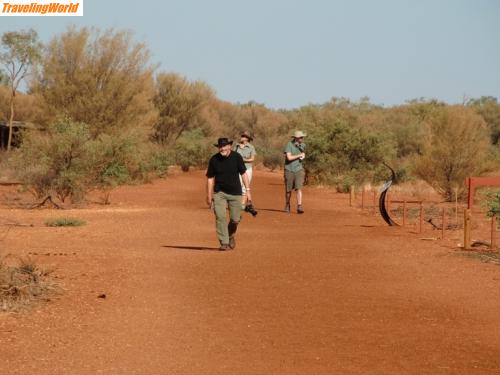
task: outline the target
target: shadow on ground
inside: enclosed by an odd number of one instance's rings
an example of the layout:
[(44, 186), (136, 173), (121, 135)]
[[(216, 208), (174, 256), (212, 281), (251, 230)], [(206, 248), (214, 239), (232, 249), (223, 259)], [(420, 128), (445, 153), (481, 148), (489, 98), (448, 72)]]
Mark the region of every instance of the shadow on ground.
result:
[(183, 250), (187, 250), (204, 251), (219, 251), (219, 248), (215, 247), (194, 246), (187, 246), (169, 245), (163, 245), (160, 247), (167, 248)]

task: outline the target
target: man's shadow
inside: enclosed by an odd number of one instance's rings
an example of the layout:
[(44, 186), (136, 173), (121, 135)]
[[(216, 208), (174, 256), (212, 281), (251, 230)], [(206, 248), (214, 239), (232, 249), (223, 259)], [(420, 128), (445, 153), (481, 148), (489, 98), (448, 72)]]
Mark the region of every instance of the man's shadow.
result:
[(219, 248), (215, 247), (194, 246), (186, 246), (168, 245), (163, 245), (160, 247), (167, 248), (182, 250), (186, 250), (203, 251), (219, 251)]
[(282, 209), (266, 208), (257, 208), (256, 206), (256, 210), (259, 211), (276, 212), (283, 213), (287, 213)]

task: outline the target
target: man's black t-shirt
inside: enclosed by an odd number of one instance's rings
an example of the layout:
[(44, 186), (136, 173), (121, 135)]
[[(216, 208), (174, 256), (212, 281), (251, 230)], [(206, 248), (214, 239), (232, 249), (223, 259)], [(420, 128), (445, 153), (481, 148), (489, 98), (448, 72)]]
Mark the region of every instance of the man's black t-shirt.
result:
[(217, 192), (221, 191), (227, 194), (234, 195), (241, 195), (242, 193), (241, 184), (239, 179), (239, 175), (244, 174), (246, 169), (242, 156), (239, 153), (231, 151), (227, 157), (218, 153), (212, 156), (209, 162), (206, 175), (209, 179), (215, 177), (214, 191)]

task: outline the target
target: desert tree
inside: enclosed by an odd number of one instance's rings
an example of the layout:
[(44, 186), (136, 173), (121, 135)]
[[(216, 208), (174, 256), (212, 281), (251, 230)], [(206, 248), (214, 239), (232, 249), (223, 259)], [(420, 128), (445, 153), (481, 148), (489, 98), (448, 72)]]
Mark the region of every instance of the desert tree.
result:
[(497, 98), (489, 96), (484, 96), (477, 99), (471, 99), (468, 104), (477, 110), (479, 114), (483, 117), (485, 121), (488, 125), (490, 129), (491, 135), (491, 140), (494, 145), (500, 144), (500, 104), (497, 99)]
[(464, 106), (445, 106), (426, 121), (426, 132), (422, 154), (416, 158), (414, 166), (415, 175), (426, 181), (448, 200), (452, 198), (455, 189), (459, 189), (459, 193), (463, 193), (465, 177), (485, 172), (486, 163), (491, 150), (487, 126), (483, 118), (472, 109)]
[(49, 42), (34, 91), (43, 97), (53, 118), (62, 114), (77, 122), (88, 124), (93, 138), (102, 133), (117, 133), (130, 126), (149, 128), (155, 119), (155, 111), (152, 102), (154, 92), (153, 73), (155, 67), (149, 62), (150, 54), (145, 44), (134, 41), (132, 33), (128, 31), (120, 31), (112, 30), (102, 31), (92, 28), (80, 28), (71, 27), (64, 32), (56, 36)]
[(156, 91), (154, 99), (154, 103), (159, 115), (159, 116), (154, 128), (154, 137), (157, 142), (164, 145), (175, 143), (182, 135), (186, 131), (203, 126), (203, 121), (202, 117), (206, 108), (215, 97), (213, 90), (204, 82), (200, 81), (190, 81), (185, 78), (174, 73), (162, 73), (157, 76), (156, 83)]
[(15, 107), (16, 95), (20, 85), (27, 77), (30, 73), (33, 65), (40, 61), (42, 49), (42, 45), (38, 38), (38, 34), (32, 29), (25, 31), (17, 31), (7, 32), (2, 35), (1, 42), (2, 51), (0, 54), (0, 61), (6, 71), (8, 85), (10, 90), (9, 109), (9, 133), (7, 145), (7, 150), (10, 150), (12, 139), (13, 123), (15, 116)]

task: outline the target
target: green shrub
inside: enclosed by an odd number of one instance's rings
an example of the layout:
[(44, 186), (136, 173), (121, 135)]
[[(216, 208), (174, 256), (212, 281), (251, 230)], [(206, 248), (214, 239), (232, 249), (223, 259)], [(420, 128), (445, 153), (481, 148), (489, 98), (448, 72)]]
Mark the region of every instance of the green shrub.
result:
[(481, 195), (481, 205), (486, 211), (488, 217), (497, 216), (497, 218), (500, 218), (500, 189), (488, 189), (483, 191)]
[(262, 155), (262, 159), (263, 165), (267, 168), (271, 169), (273, 171), (276, 169), (280, 168), (284, 163), (284, 155), (282, 151), (278, 149), (265, 149), (261, 150)]
[(461, 106), (450, 106), (445, 108), (428, 120), (427, 125), (427, 133), (422, 154), (415, 159), (414, 168), (414, 173), (428, 183), (447, 200), (453, 199), (455, 188), (459, 187), (459, 195), (464, 195), (464, 181), (466, 177), (483, 173), (486, 168), (486, 162), (491, 155), (490, 150), (489, 136), (484, 120), (470, 108)]
[(339, 118), (335, 119), (328, 119), (319, 123), (309, 131), (309, 135), (306, 139), (306, 157), (304, 164), (310, 179), (314, 182), (337, 185), (340, 191), (345, 191), (350, 184), (361, 184), (369, 181), (382, 180), (383, 168), (382, 161), (394, 158), (396, 151), (394, 145), (383, 134), (358, 128), (351, 125), (348, 120)]
[(189, 171), (190, 167), (205, 167), (210, 157), (214, 152), (214, 148), (206, 138), (201, 129), (194, 129), (183, 133), (181, 137), (177, 140), (173, 148), (173, 158), (176, 164), (180, 166), (182, 170), (186, 172)]
[(81, 226), (85, 224), (85, 221), (79, 219), (71, 218), (59, 218), (55, 219), (47, 220), (45, 224), (50, 227), (60, 227), (73, 226), (71, 227)]
[(91, 177), (88, 173), (90, 135), (87, 125), (73, 122), (63, 118), (59, 119), (48, 127), (44, 133), (28, 131), (23, 134), (23, 143), (12, 160), (17, 177), (23, 184), (28, 189), (39, 199), (53, 194), (63, 202), (69, 197), (75, 200), (81, 199), (88, 189), (91, 182)]
[(50, 125), (44, 133), (30, 131), (23, 134), (23, 143), (12, 160), (13, 168), (22, 184), (39, 199), (52, 195), (64, 203), (69, 197), (73, 203), (82, 200), (89, 191), (96, 189), (104, 191), (108, 196), (110, 191), (117, 186), (128, 183), (148, 180), (152, 175), (165, 174), (168, 162), (164, 152), (162, 152), (148, 140), (148, 136), (142, 129), (127, 129), (117, 134), (101, 134), (96, 138), (92, 138), (88, 128), (85, 124), (77, 123), (65, 118), (59, 118), (56, 122)]

